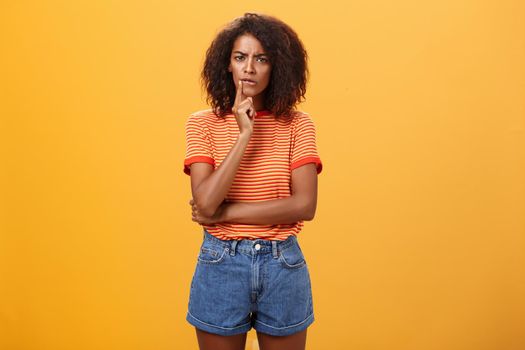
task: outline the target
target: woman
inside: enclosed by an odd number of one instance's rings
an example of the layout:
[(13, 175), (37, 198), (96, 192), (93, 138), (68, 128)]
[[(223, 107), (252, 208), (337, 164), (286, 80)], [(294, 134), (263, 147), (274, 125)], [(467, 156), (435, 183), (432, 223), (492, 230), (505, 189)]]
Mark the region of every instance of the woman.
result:
[(304, 220), (313, 220), (317, 199), (317, 175), (322, 171), (322, 163), (317, 152), (314, 123), (308, 114), (295, 110), (294, 106), (304, 98), (308, 73), (306, 52), (296, 33), (287, 25), (275, 17), (259, 14), (247, 13), (229, 23), (216, 37), (207, 52), (201, 79), (212, 108), (191, 114), (186, 123), (186, 153), (183, 172), (191, 176), (192, 201), (192, 220), (203, 226), (203, 239), (191, 285), (186, 321), (195, 326), (200, 349), (244, 349), (247, 332), (253, 327), (256, 332), (261, 350), (305, 348), (307, 327), (314, 321), (312, 295), (308, 268), (296, 237), (302, 228)]

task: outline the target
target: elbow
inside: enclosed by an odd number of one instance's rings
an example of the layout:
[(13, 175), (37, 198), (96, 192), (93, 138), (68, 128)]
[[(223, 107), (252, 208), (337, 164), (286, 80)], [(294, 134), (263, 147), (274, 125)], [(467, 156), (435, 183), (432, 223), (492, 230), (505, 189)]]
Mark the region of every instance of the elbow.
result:
[(315, 215), (315, 211), (309, 211), (311, 212), (307, 212), (304, 217), (304, 221), (312, 221), (314, 219)]
[(312, 196), (305, 196), (297, 195), (296, 198), (297, 207), (297, 212), (300, 213), (300, 220), (306, 221), (310, 221), (314, 219), (316, 210), (317, 202), (317, 198)]
[(310, 221), (314, 219), (316, 210), (316, 203), (307, 203), (309, 204), (305, 205), (303, 212), (303, 220), (308, 221)]

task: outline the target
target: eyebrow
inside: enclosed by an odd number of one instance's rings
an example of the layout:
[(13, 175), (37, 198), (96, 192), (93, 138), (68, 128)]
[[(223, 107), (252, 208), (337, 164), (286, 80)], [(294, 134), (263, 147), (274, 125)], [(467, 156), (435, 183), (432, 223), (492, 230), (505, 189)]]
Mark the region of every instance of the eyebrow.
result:
[[(260, 53), (262, 54), (258, 54), (254, 55), (255, 57), (266, 56), (268, 55), (265, 53)], [(243, 55), (248, 55), (245, 53), (237, 50), (233, 52), (235, 53), (239, 53)]]

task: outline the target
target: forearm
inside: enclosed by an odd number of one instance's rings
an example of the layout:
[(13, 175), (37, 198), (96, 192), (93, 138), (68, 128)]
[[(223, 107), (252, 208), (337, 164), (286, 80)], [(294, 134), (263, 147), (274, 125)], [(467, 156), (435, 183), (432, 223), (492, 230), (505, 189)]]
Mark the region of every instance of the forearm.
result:
[(245, 203), (247, 202), (231, 202), (227, 203), (224, 209), (221, 220), (223, 222), (250, 224), (291, 224), (303, 220), (312, 220), (311, 208), (306, 207), (302, 199), (293, 195), (285, 198), (258, 202)]
[(228, 193), (233, 182), (237, 171), (247, 146), (251, 137), (251, 133), (240, 133), (236, 141), (225, 158), (217, 169), (210, 174), (198, 187), (193, 194), (195, 202), (200, 211), (208, 215), (213, 215)]

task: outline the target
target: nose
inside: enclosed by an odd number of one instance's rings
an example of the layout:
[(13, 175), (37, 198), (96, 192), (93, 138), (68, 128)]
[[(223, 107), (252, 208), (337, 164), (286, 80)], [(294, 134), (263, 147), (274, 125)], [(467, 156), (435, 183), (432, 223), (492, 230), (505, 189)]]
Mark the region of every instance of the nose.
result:
[(244, 69), (245, 73), (252, 73), (254, 72), (253, 59), (254, 58), (250, 58), (246, 61), (246, 65)]

